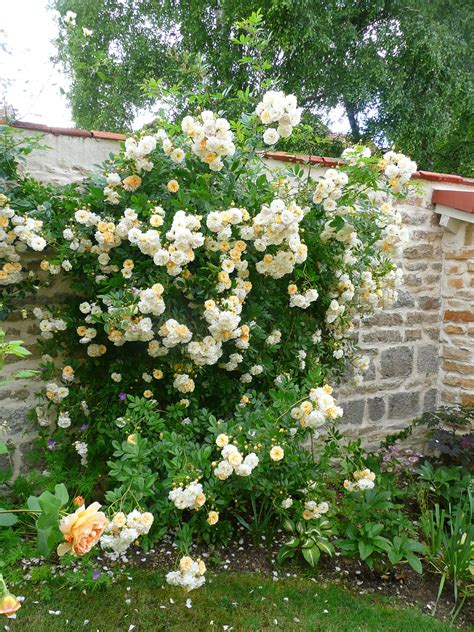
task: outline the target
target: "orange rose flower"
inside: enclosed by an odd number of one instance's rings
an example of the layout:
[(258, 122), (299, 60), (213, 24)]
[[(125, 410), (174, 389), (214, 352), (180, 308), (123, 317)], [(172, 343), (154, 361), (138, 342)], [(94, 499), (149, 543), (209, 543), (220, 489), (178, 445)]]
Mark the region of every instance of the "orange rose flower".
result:
[(21, 606), (20, 601), (10, 593), (9, 593), (2, 575), (0, 573), (0, 614), (5, 614), (3, 615), (9, 616), (13, 615)]
[(81, 496), (76, 496), (72, 501), (74, 506), (79, 507), (84, 505), (85, 503), (85, 501), (83, 497)]
[(7, 595), (0, 599), (0, 614), (4, 614), (9, 616), (15, 613), (21, 607), (21, 603), (11, 594), (7, 594)]
[(74, 556), (82, 556), (91, 550), (99, 540), (108, 524), (108, 520), (103, 512), (99, 511), (101, 505), (95, 501), (86, 509), (84, 505), (80, 507), (72, 514), (66, 516), (61, 519), (59, 527), (65, 538), (65, 542), (59, 545), (57, 549), (58, 556), (61, 556), (70, 551)]
[(140, 187), (142, 181), (139, 175), (132, 175), (127, 177), (123, 180), (123, 186), (125, 190), (133, 192), (134, 191)]

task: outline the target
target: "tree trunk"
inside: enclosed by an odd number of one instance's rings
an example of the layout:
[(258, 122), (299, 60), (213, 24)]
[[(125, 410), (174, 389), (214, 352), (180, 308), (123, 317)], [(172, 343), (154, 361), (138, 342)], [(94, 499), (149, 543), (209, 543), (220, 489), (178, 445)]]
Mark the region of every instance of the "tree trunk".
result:
[(353, 138), (355, 142), (359, 141), (361, 137), (359, 125), (357, 119), (357, 112), (354, 105), (345, 101), (345, 107), (346, 111), (349, 121)]

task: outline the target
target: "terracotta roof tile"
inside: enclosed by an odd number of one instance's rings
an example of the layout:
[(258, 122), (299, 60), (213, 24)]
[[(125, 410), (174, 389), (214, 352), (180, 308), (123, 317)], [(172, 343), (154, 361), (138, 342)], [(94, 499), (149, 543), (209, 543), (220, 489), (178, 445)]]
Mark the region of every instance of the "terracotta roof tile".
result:
[[(72, 128), (49, 127), (44, 125), (20, 121), (16, 121), (11, 124), (18, 128), (57, 135), (65, 135), (79, 137), (92, 137), (97, 139), (114, 140), (125, 140), (127, 136), (125, 134), (95, 130), (90, 131)], [(328, 157), (316, 156), (275, 151), (266, 151), (265, 154), (268, 158), (286, 162), (308, 163), (323, 166), (334, 167), (343, 163), (336, 158)], [(470, 186), (474, 186), (474, 179), (452, 174), (447, 174), (420, 170), (413, 175), (413, 179), (420, 179), (437, 182), (441, 182), (465, 185)], [(5, 123), (5, 119), (0, 119), (0, 124)]]

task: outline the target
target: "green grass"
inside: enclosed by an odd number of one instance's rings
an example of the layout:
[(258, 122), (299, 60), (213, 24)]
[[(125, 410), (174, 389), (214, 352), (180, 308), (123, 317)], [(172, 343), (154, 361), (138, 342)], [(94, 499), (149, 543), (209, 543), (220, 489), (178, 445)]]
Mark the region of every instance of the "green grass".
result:
[[(448, 625), (423, 614), (415, 609), (398, 606), (396, 600), (378, 595), (361, 595), (353, 593), (340, 586), (319, 584), (304, 578), (286, 578), (275, 582), (256, 574), (207, 574), (206, 586), (190, 593), (165, 585), (163, 572), (135, 569), (129, 574), (107, 588), (85, 593), (70, 590), (63, 580), (53, 579), (34, 585), (25, 583), (23, 593), (26, 599), (15, 620), (1, 620), (9, 625), (11, 631), (46, 632), (87, 630), (105, 632), (128, 631), (131, 624), (135, 625), (134, 632), (177, 631), (194, 632), (223, 630), (225, 625), (235, 631), (247, 631), (350, 632), (360, 631), (375, 632), (439, 632), (451, 630)], [(48, 614), (48, 610), (61, 610), (61, 615)], [(188, 609), (185, 602), (189, 597), (192, 601), (192, 608)]]

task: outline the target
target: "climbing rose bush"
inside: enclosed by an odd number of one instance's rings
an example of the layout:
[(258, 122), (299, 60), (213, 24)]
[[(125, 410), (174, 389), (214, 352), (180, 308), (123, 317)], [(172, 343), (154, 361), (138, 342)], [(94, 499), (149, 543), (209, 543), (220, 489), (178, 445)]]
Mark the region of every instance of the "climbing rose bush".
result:
[[(294, 96), (270, 90), (236, 121), (228, 121), (218, 110), (198, 109), (177, 122), (161, 121), (127, 139), (119, 153), (103, 164), (103, 172), (64, 192), (52, 205), (24, 211), (5, 195), (0, 198), (1, 283), (17, 284), (26, 273), (44, 285), (60, 274), (72, 290), (65, 303), (35, 308), (43, 353), (44, 395), (35, 410), (52, 472), (74, 469), (76, 477), (90, 480), (109, 472), (106, 500), (111, 504), (109, 525), (103, 514), (87, 546), (98, 540), (117, 557), (129, 547), (134, 535), (147, 534), (153, 520), (156, 535), (188, 525), (184, 540), (226, 538), (238, 522), (259, 521), (258, 502), (282, 517), (295, 501), (305, 520), (317, 519), (328, 511), (328, 503), (315, 492), (315, 464), (304, 443), (331, 429), (343, 413), (331, 391), (350, 366), (350, 380), (359, 385), (370, 360), (359, 354), (352, 334), (359, 320), (394, 303), (402, 274), (392, 260), (407, 237), (393, 199), (405, 196), (417, 165), (401, 154), (389, 152), (381, 159), (371, 156), (368, 148), (354, 147), (344, 153), (342, 165), (316, 175), (307, 164), (270, 169), (258, 147), (290, 135), (302, 116)], [(192, 588), (204, 580), (191, 564), (190, 569), (179, 568), (170, 580)], [(124, 513), (148, 509), (144, 524), (132, 526)], [(32, 264), (28, 252), (41, 251), (40, 261)], [(348, 487), (371, 479), (362, 477)]]

